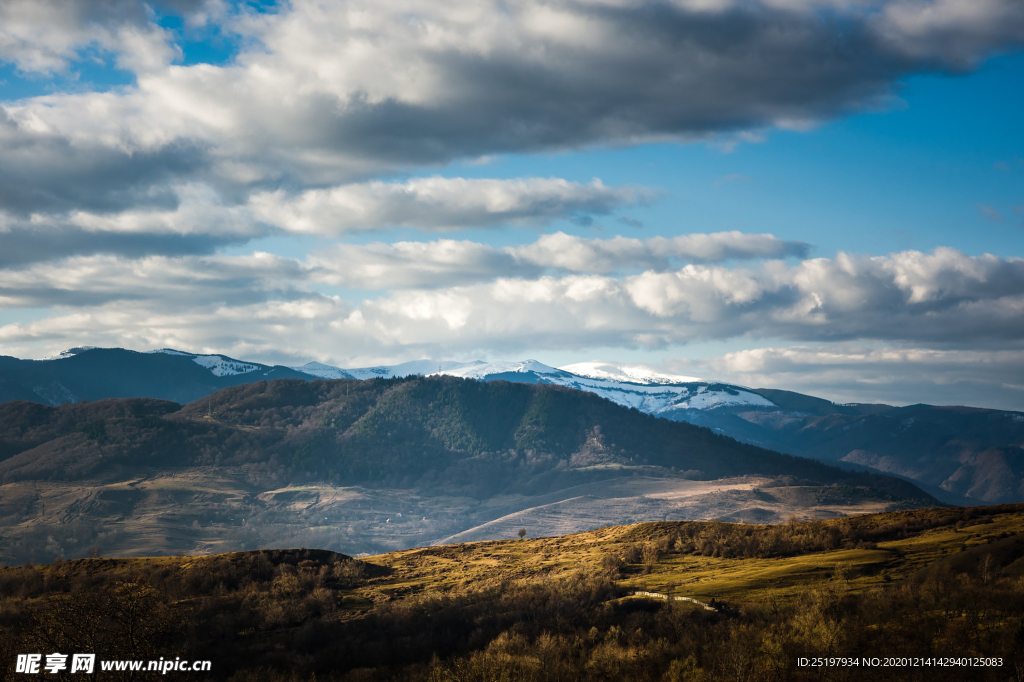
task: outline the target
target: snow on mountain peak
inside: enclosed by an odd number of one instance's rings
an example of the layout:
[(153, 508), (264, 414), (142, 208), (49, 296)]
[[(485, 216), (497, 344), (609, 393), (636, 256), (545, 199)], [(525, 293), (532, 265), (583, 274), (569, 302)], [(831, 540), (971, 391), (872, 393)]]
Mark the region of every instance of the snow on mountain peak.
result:
[(248, 363), (217, 355), (197, 355), (192, 358), (193, 362), (210, 370), (212, 374), (218, 377), (242, 374), (256, 371), (262, 369), (263, 365)]
[(431, 375), (447, 375), (480, 380), (504, 379), (561, 385), (594, 393), (619, 404), (653, 414), (660, 414), (678, 410), (695, 409), (702, 410), (730, 406), (773, 407), (772, 401), (741, 387), (713, 384), (691, 377), (658, 373), (646, 367), (595, 362), (577, 364), (555, 368), (534, 360), (467, 363), (463, 366), (431, 372)]
[(66, 359), (88, 350), (96, 349), (96, 346), (82, 346), (65, 350), (56, 355), (43, 358), (41, 359), (48, 361)]
[(437, 374), (439, 371), (446, 374), (461, 368), (470, 367), (485, 364), (481, 361), (464, 362), (423, 359), (392, 365), (382, 365), (378, 366), (348, 369), (344, 370), (354, 378), (359, 379), (403, 377), (413, 375), (424, 375)]
[(76, 354), (70, 350), (66, 350), (56, 355), (40, 358), (41, 361), (47, 361), (60, 360), (72, 357)]
[(197, 364), (210, 370), (213, 375), (219, 377), (244, 374), (264, 369), (264, 365), (236, 360), (219, 354), (198, 354), (166, 348), (146, 352), (152, 354), (163, 354), (189, 357)]
[(538, 375), (561, 376), (567, 373), (534, 360), (524, 361), (506, 361), (486, 362), (478, 361), (471, 363), (465, 363), (458, 367), (446, 368), (429, 374), (436, 375), (440, 374), (460, 377), (480, 379), (490, 375), (504, 374), (533, 373)]
[[(289, 369), (323, 379), (356, 379), (393, 378), (414, 375), (444, 375), (479, 380), (498, 380), (559, 385), (593, 393), (618, 404), (651, 414), (667, 416), (679, 410), (706, 410), (734, 406), (748, 406), (755, 409), (775, 407), (771, 401), (747, 388), (705, 381), (692, 377), (658, 372), (644, 365), (593, 361), (570, 364), (556, 368), (532, 359), (521, 361), (477, 361), (466, 362), (423, 359), (398, 364), (346, 369), (314, 361)], [(259, 372), (267, 376), (271, 367), (258, 363), (242, 361), (218, 354), (198, 354), (165, 348), (147, 352), (187, 357), (217, 377), (241, 375)], [(73, 348), (51, 359), (67, 358), (88, 349)]]
[(147, 351), (147, 353), (154, 354), (162, 354), (182, 356), (193, 357), (195, 356), (195, 354), (168, 348), (164, 348), (156, 350)]
[(599, 379), (647, 384), (677, 384), (701, 382), (700, 378), (681, 375), (662, 373), (655, 371), (644, 365), (631, 365), (593, 361), (570, 364), (558, 368), (577, 375)]
[(301, 366), (292, 366), (290, 369), (323, 379), (351, 379), (356, 377), (344, 370), (334, 366), (328, 365), (314, 361)]

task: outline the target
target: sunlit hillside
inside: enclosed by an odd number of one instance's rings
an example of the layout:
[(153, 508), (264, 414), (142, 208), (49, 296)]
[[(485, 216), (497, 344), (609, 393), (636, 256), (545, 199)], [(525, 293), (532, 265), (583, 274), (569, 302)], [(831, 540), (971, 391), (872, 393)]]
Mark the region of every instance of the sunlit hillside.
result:
[[(139, 559), (86, 559), (0, 570), (3, 661), (23, 652), (95, 650), (101, 658), (148, 659), (162, 656), (212, 660), (212, 679), (255, 680), (513, 680), (781, 680), (858, 679), (1015, 680), (1024, 667), (1024, 504), (998, 507), (918, 510), (768, 526), (714, 522), (645, 523), (545, 539), (527, 538), (406, 550), (357, 560), (333, 552), (304, 549)], [(946, 665), (872, 667), (870, 658), (891, 656), (956, 658)], [(855, 657), (856, 667), (822, 669), (797, 665), (798, 658)]]

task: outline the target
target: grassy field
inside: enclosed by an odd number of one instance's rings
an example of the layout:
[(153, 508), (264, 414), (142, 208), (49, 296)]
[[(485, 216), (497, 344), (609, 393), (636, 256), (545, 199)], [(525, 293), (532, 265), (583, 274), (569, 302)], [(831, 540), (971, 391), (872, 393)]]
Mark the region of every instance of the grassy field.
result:
[[(879, 542), (872, 547), (824, 550), (783, 557), (761, 558), (728, 558), (663, 551), (649, 567), (639, 563), (622, 565), (617, 583), (625, 588), (707, 600), (714, 598), (740, 602), (757, 602), (768, 598), (793, 598), (815, 586), (840, 579), (846, 589), (854, 593), (905, 579), (934, 563), (967, 550), (976, 551), (1006, 537), (1024, 532), (1024, 512), (1012, 511), (973, 518), (956, 529), (955, 523), (921, 531), (906, 537)], [(509, 580), (558, 575), (582, 570), (600, 571), (607, 556), (623, 557), (629, 547), (672, 536), (693, 522), (667, 522), (616, 526), (562, 537), (483, 542), (409, 550), (368, 557), (365, 561), (392, 569), (392, 573), (376, 580), (371, 590), (401, 594), (434, 589), (450, 589), (486, 580)], [(923, 510), (911, 512), (893, 512), (862, 517), (860, 526), (879, 528), (909, 519), (943, 519), (948, 510)], [(825, 527), (843, 527), (843, 520), (818, 522)], [(1005, 567), (1016, 575), (1019, 564)]]
[[(463, 681), (508, 680), (800, 680), (835, 679), (1024, 680), (1024, 504), (998, 507), (901, 511), (848, 518), (760, 525), (714, 522), (658, 522), (608, 527), (567, 536), (467, 543), (397, 551), (357, 560), (325, 550), (266, 550), (202, 556), (78, 560), (0, 570), (0, 662), (24, 651), (77, 649), (85, 632), (109, 659), (180, 655), (215, 660), (214, 678), (243, 682), (282, 682), (302, 679)], [(888, 655), (1001, 657), (999, 669), (827, 670), (796, 668), (800, 656)], [(694, 603), (635, 594), (649, 591), (719, 605), (711, 612)], [(123, 634), (130, 625), (135, 649), (127, 648)], [(5, 668), (0, 680), (18, 677)]]

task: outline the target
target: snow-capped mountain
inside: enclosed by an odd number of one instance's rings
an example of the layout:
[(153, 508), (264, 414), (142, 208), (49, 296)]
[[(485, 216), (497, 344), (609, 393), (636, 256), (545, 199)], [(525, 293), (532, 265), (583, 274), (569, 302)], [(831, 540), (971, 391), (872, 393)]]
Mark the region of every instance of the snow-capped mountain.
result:
[(142, 352), (114, 348), (76, 347), (44, 360), (26, 360), (0, 356), (0, 401), (21, 400), (57, 405), (64, 403), (111, 398), (144, 397), (170, 400), (181, 403), (191, 402), (228, 386), (282, 378), (313, 379), (311, 375), (288, 368), (241, 360), (218, 354), (197, 354), (170, 349)]
[(242, 361), (218, 354), (195, 354), (169, 349), (160, 349), (148, 352), (188, 357), (197, 364), (209, 370), (216, 377), (232, 376), (254, 372), (266, 369), (266, 365)]
[(298, 367), (273, 366), (217, 354), (198, 354), (171, 349), (143, 352), (114, 348), (76, 347), (42, 361), (0, 356), (0, 402), (20, 400), (52, 405), (110, 398), (153, 398), (187, 404), (229, 386), (281, 379), (366, 379), (438, 374), (482, 380), (556, 384), (594, 393), (612, 401), (656, 416), (699, 424), (739, 440), (786, 453), (911, 477), (936, 494), (969, 495), (968, 499), (995, 502), (1019, 499), (1021, 477), (1002, 475), (1019, 464), (1023, 414), (970, 408), (842, 404), (785, 390), (743, 387), (659, 372), (637, 365), (595, 362), (574, 363), (555, 368), (537, 361), (461, 362), (424, 359), (400, 364), (346, 369), (314, 361)]
[(82, 347), (77, 347), (65, 350), (56, 355), (43, 358), (40, 359), (43, 361), (50, 361), (66, 359), (74, 356), (79, 353), (97, 348), (93, 346), (84, 346)]
[(290, 367), (290, 369), (323, 379), (352, 379), (356, 377), (346, 371), (336, 367), (317, 362), (310, 362), (303, 365)]
[(481, 361), (468, 362), (440, 361), (424, 359), (393, 365), (386, 365), (358, 368), (344, 369), (355, 379), (390, 378), (417, 375), (427, 375), (441, 371), (446, 373), (468, 367), (472, 367), (485, 364)]
[(193, 362), (210, 370), (213, 375), (218, 377), (239, 375), (258, 371), (264, 366), (234, 360), (223, 356), (200, 355), (192, 358)]
[[(464, 366), (430, 373), (486, 380), (505, 380), (519, 382), (556, 384), (594, 393), (621, 405), (635, 408), (646, 413), (660, 415), (679, 410), (703, 410), (741, 405), (755, 407), (772, 408), (776, 406), (771, 401), (743, 387), (703, 381), (687, 377), (675, 377), (651, 373), (646, 379), (637, 371), (631, 378), (626, 368), (600, 363), (583, 363), (584, 368), (610, 376), (627, 376), (632, 380), (587, 376), (570, 371), (566, 368), (554, 368), (534, 360), (519, 362), (468, 363)], [(671, 383), (670, 379), (682, 379)]]
[[(158, 395), (191, 396), (191, 391), (212, 390), (226, 380), (228, 385), (288, 376), (307, 379), (368, 379), (441, 374), (485, 381), (502, 380), (517, 382), (556, 384), (594, 393), (622, 405), (660, 416), (680, 416), (685, 411), (706, 411), (721, 407), (748, 406), (756, 408), (772, 408), (776, 405), (763, 396), (743, 387), (705, 381), (692, 377), (659, 373), (643, 366), (597, 362), (582, 362), (556, 369), (535, 360), (486, 362), (482, 361), (461, 362), (426, 359), (391, 365), (351, 368), (344, 368), (313, 361), (300, 366), (282, 367), (241, 360), (218, 354), (197, 354), (167, 348), (141, 353), (117, 349), (74, 348), (53, 358), (55, 365), (120, 354), (124, 363), (147, 356), (171, 356), (178, 362), (189, 361), (210, 373), (205, 375), (218, 381), (207, 388), (196, 386), (183, 393), (169, 389), (160, 391)], [(59, 381), (44, 396), (47, 402), (65, 402), (79, 399), (84, 392), (81, 388), (67, 389), (68, 382)]]
[(466, 363), (458, 367), (431, 372), (434, 376), (439, 374), (484, 380), (491, 380), (509, 375), (509, 380), (530, 383), (558, 383), (555, 378), (570, 378), (575, 375), (546, 365), (534, 360), (525, 361), (503, 361)]
[(747, 406), (758, 408), (772, 408), (776, 405), (766, 398), (744, 387), (705, 381), (695, 377), (658, 373), (644, 366), (594, 362), (585, 362), (555, 368), (534, 360), (517, 361), (473, 362), (438, 361), (425, 359), (398, 364), (356, 368), (341, 368), (315, 362), (290, 368), (296, 371), (326, 379), (345, 378), (365, 379), (402, 377), (412, 375), (446, 375), (485, 381), (502, 380), (517, 382), (555, 384), (595, 393), (616, 403), (648, 413), (663, 416), (679, 410), (708, 410), (722, 407)]
[(698, 382), (703, 381), (697, 377), (660, 373), (642, 365), (631, 365), (592, 361), (571, 364), (560, 367), (559, 369), (578, 375), (598, 379), (602, 379), (625, 382), (651, 384), (678, 384)]

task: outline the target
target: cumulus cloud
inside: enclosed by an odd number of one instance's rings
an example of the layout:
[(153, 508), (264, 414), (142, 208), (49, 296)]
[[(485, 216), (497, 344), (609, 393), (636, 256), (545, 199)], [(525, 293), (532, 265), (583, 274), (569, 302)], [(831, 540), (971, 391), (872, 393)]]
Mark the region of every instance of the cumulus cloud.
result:
[[(963, 72), (996, 52), (1024, 45), (1024, 6), (1017, 0), (557, 0), (424, 2), (420, 0), (294, 0), (266, 14), (212, 0), (10, 0), (0, 4), (0, 60), (33, 77), (73, 76), (79, 65), (94, 58), (134, 73), (135, 82), (103, 92), (54, 93), (0, 104), (0, 306), (53, 309), (45, 319), (0, 327), (4, 351), (31, 356), (78, 344), (187, 348), (248, 355), (271, 351), (329, 357), (341, 346), (351, 357), (516, 352), (530, 348), (663, 347), (696, 339), (768, 337), (843, 345), (864, 339), (945, 353), (971, 345), (1005, 364), (1024, 336), (1024, 267), (1020, 260), (970, 256), (951, 250), (808, 260), (808, 246), (763, 235), (724, 233), (649, 239), (587, 239), (556, 232), (523, 246), (500, 248), (457, 240), (338, 246), (301, 261), (261, 254), (244, 257), (213, 256), (214, 248), (270, 234), (338, 235), (396, 227), (442, 230), (586, 219), (652, 200), (651, 190), (547, 178), (497, 179), (427, 178), (386, 182), (379, 179), (496, 155), (580, 149), (654, 141), (710, 141), (727, 151), (737, 144), (756, 143), (773, 127), (802, 130), (850, 111), (879, 106), (906, 75), (924, 71)], [(154, 22), (161, 11), (184, 15), (186, 27), (209, 23), (240, 46), (237, 56), (220, 65), (180, 63), (179, 36)], [(333, 287), (381, 289), (384, 295), (358, 302), (328, 294)], [(862, 366), (888, 366), (878, 357)]]
[(23, 357), (44, 357), (78, 345), (93, 345), (138, 349), (175, 348), (204, 353), (225, 353), (238, 357), (258, 359), (264, 357), (279, 362), (284, 358), (308, 359), (312, 351), (328, 357), (342, 344), (348, 357), (380, 357), (380, 350), (371, 339), (339, 335), (328, 320), (344, 319), (351, 311), (346, 303), (330, 297), (308, 295), (246, 304), (222, 305), (209, 301), (194, 305), (161, 307), (130, 301), (59, 312), (45, 319), (24, 323), (12, 323), (0, 327), (0, 342), (7, 353)]
[(151, 256), (135, 259), (104, 255), (74, 257), (55, 262), (41, 262), (25, 268), (0, 270), (0, 307), (92, 307), (117, 302), (135, 302), (147, 306), (183, 309), (213, 304), (242, 306), (256, 302), (293, 298), (299, 294), (295, 284), (305, 278), (305, 268), (295, 260), (258, 252), (248, 256), (193, 256), (179, 257)]
[(807, 260), (791, 266), (775, 260), (753, 269), (694, 263), (673, 271), (620, 276), (593, 274), (546, 275), (534, 278), (501, 277), (492, 281), (434, 289), (410, 289), (360, 303), (357, 318), (344, 323), (351, 332), (370, 335), (386, 346), (429, 341), (455, 348), (468, 346), (500, 348), (626, 346), (655, 348), (696, 339), (718, 339), (742, 336), (781, 337), (800, 340), (882, 339), (896, 341), (913, 340), (956, 347), (966, 345), (1016, 346), (1024, 335), (1024, 260), (989, 256), (971, 257), (947, 248), (932, 253), (906, 252), (878, 258), (855, 258), (841, 254), (838, 258)]
[(97, 232), (60, 225), (53, 227), (29, 224), (12, 226), (0, 231), (0, 268), (21, 268), (43, 261), (60, 261), (72, 256), (106, 254), (136, 258), (156, 254), (170, 257), (184, 255), (214, 253), (216, 249), (239, 241), (235, 235)]
[(336, 245), (312, 255), (309, 260), (317, 269), (315, 276), (318, 280), (332, 285), (365, 290), (381, 290), (441, 288), (492, 280), (498, 277), (519, 276), (535, 277), (541, 274), (542, 268), (528, 266), (520, 267), (507, 251), (472, 241), (444, 239), (426, 242), (373, 243), (365, 246), (349, 245)]
[(606, 214), (623, 205), (645, 203), (654, 198), (655, 192), (647, 188), (627, 187), (606, 187), (598, 178), (586, 185), (558, 178), (486, 179), (447, 178), (436, 176), (412, 179), (403, 183), (371, 182), (346, 185), (329, 189), (309, 190), (296, 196), (280, 190), (270, 193), (257, 193), (250, 199), (249, 207), (257, 219), (291, 232), (325, 235), (333, 235), (392, 227), (411, 227), (430, 230), (445, 230), (515, 224), (539, 224), (583, 214)]
[(668, 238), (659, 236), (643, 240), (618, 236), (612, 239), (587, 239), (559, 232), (543, 236), (534, 243), (511, 250), (517, 260), (540, 266), (582, 272), (609, 272), (626, 267), (641, 267), (661, 270), (668, 268), (672, 261), (709, 262), (739, 259), (806, 257), (810, 248), (810, 244), (779, 239), (770, 234), (749, 234), (736, 231), (708, 234), (687, 234)]
[[(220, 246), (271, 234), (334, 236), (399, 227), (436, 231), (511, 225), (541, 226), (558, 219), (578, 220), (593, 215), (604, 215), (619, 207), (646, 203), (658, 196), (656, 191), (641, 187), (607, 187), (598, 180), (583, 184), (557, 178), (479, 179), (431, 177), (400, 182), (369, 182), (290, 194), (283, 191), (256, 194), (245, 204), (232, 203), (204, 182), (167, 185), (149, 204), (105, 212), (101, 206), (55, 213), (0, 211), (0, 265), (99, 253), (129, 255), (203, 253)], [(338, 247), (342, 257), (358, 253), (358, 247)], [(370, 257), (379, 259), (385, 250), (378, 248)], [(743, 248), (723, 247), (739, 253)], [(758, 244), (754, 250), (772, 247)], [(752, 236), (738, 241), (762, 239)]]
[[(324, 343), (350, 343), (394, 349), (446, 348), (454, 352), (480, 348), (510, 352), (533, 348), (588, 348), (598, 346), (659, 348), (694, 340), (745, 337), (784, 338), (799, 342), (867, 339), (919, 343), (941, 348), (1017, 348), (1024, 333), (1024, 260), (966, 255), (951, 249), (939, 249), (929, 254), (913, 251), (872, 258), (857, 258), (841, 254), (833, 259), (810, 259), (791, 265), (771, 260), (753, 269), (711, 264), (690, 264), (678, 269), (616, 276), (582, 273), (530, 277), (504, 276), (439, 288), (398, 289), (357, 303), (343, 316), (316, 320)], [(247, 306), (281, 301), (324, 299), (317, 286), (326, 282), (346, 284), (341, 267), (257, 254), (245, 257), (120, 258), (82, 257), (0, 272), (0, 302), (12, 307), (138, 307), (138, 325), (146, 325), (144, 307), (193, 311), (209, 305)], [(446, 268), (445, 262), (477, 262), (480, 271), (502, 269), (502, 255), (470, 242), (440, 242), (402, 247), (409, 263), (428, 250), (431, 267)], [(372, 283), (373, 262), (359, 275)], [(391, 260), (403, 253), (400, 249), (384, 252)], [(248, 324), (259, 337), (258, 321)]]
[[(246, 47), (229, 65), (172, 65), (174, 43), (152, 22), (116, 23), (118, 1), (95, 4), (113, 8), (98, 18), (71, 10), (65, 20), (85, 33), (47, 34), (48, 21), (13, 21), (6, 34), (7, 58), (42, 73), (63, 67), (94, 30), (117, 33), (125, 67), (136, 71), (137, 84), (114, 92), (46, 96), (2, 105), (4, 168), (0, 170), (0, 203), (10, 210), (49, 210), (50, 205), (126, 207), (154, 201), (164, 183), (206, 181), (226, 193), (272, 192), (284, 188), (314, 190), (392, 172), (507, 152), (531, 152), (655, 140), (692, 140), (722, 134), (734, 139), (771, 126), (798, 128), (878, 102), (903, 75), (922, 70), (968, 68), (995, 51), (1024, 42), (1024, 7), (1017, 0), (826, 2), (799, 0), (688, 2), (541, 1), (424, 3), (420, 0), (296, 0), (272, 14), (223, 13), (224, 31), (238, 35)], [(35, 3), (19, 1), (5, 4), (24, 16)], [(92, 7), (94, 3), (66, 3), (71, 8)]]
[(59, 260), (73, 255), (111, 254), (137, 257), (150, 254), (171, 255), (210, 253), (220, 246), (247, 241), (251, 238), (267, 234), (273, 230), (258, 222), (244, 206), (226, 204), (205, 184), (164, 187), (164, 197), (154, 205), (140, 205), (125, 210), (106, 212), (98, 208), (72, 210), (59, 213), (32, 213), (27, 215), (0, 211), (0, 267), (25, 266), (38, 261)]
[(882, 257), (855, 257), (840, 253), (835, 259), (811, 259), (792, 267), (770, 262), (758, 270), (729, 269), (716, 266), (687, 266), (676, 272), (661, 273), (647, 272), (623, 282), (638, 307), (661, 319), (699, 324), (706, 329), (715, 329), (717, 337), (753, 333), (799, 339), (839, 340), (856, 338), (923, 339), (941, 343), (974, 342), (1017, 342), (1024, 329), (1018, 318), (1024, 302), (1024, 259), (1002, 259), (991, 255), (969, 257), (951, 248), (938, 248), (931, 254), (909, 251)]
[(839, 402), (885, 402), (893, 404), (924, 402), (935, 404), (965, 405), (1024, 410), (1024, 350), (942, 350), (914, 347), (883, 347), (853, 343), (843, 343), (821, 346), (804, 346), (753, 348), (702, 360), (674, 359), (665, 364), (676, 371), (699, 372), (719, 379), (753, 387), (783, 388), (820, 396)]
[(153, 8), (176, 14), (190, 14), (201, 8), (205, 0), (173, 0), (148, 3), (137, 0), (6, 0), (0, 7), (0, 61), (12, 62), (22, 72), (45, 76), (67, 71), (83, 57), (95, 59), (96, 54), (82, 54), (92, 49), (109, 53), (117, 67), (138, 73), (149, 72), (165, 67), (180, 56), (180, 50), (174, 44), (170, 33), (153, 22)]
[(951, 68), (968, 69), (987, 56), (989, 51), (1008, 44), (1019, 44), (1024, 33), (1024, 9), (1017, 0), (973, 0), (966, 2), (959, 0), (899, 0), (891, 3), (878, 3), (882, 10), (870, 20), (874, 29), (893, 49), (899, 50), (916, 59), (928, 59)]
[(643, 240), (618, 236), (611, 239), (584, 238), (557, 232), (541, 236), (532, 244), (499, 248), (475, 242), (443, 239), (427, 242), (374, 243), (367, 245), (337, 245), (314, 254), (309, 261), (318, 268), (318, 279), (332, 284), (361, 289), (399, 289), (418, 288), (433, 289), (503, 278), (533, 279), (547, 272), (608, 273), (618, 271), (642, 269), (666, 270), (678, 261), (711, 262), (739, 259), (802, 257), (807, 255), (809, 244), (783, 240), (768, 234), (746, 234), (738, 232), (682, 235), (670, 238), (658, 237)]
[(0, 345), (6, 353), (39, 357), (80, 344), (149, 348), (170, 347), (270, 359), (315, 357), (343, 364), (420, 357), (517, 356), (525, 352), (625, 347), (655, 351), (697, 340), (776, 338), (795, 344), (745, 350), (702, 361), (676, 361), (673, 371), (754, 385), (788, 388), (843, 401), (936, 402), (1021, 407), (1024, 324), (1024, 260), (968, 255), (946, 248), (927, 253), (911, 251), (872, 258), (809, 259), (790, 265), (772, 260), (752, 268), (695, 263), (669, 270), (616, 275), (585, 273), (502, 275), (503, 268), (516, 267), (512, 254), (471, 242), (441, 241), (369, 246), (353, 266), (365, 283), (374, 281), (372, 254), (380, 249), (385, 269), (395, 267), (395, 258), (448, 275), (461, 268), (478, 269), (464, 281), (433, 289), (415, 287), (417, 274), (409, 277), (410, 288), (391, 290), (376, 298), (350, 300), (320, 289), (326, 283), (350, 285), (342, 276), (345, 268), (258, 253), (247, 256), (119, 257), (91, 256), (0, 271), (0, 306), (52, 309), (48, 318), (0, 325)]

